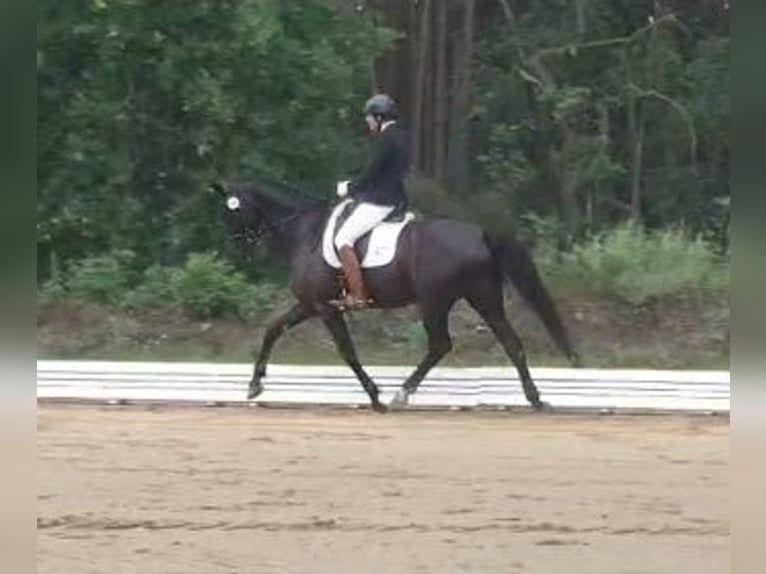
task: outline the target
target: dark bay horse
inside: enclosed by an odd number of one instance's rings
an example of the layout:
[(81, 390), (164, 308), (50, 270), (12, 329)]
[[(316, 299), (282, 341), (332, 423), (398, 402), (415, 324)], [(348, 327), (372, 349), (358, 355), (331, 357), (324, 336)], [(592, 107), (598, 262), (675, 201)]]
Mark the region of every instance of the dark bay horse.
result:
[[(530, 375), (522, 342), (505, 317), (503, 283), (508, 278), (539, 317), (556, 345), (576, 367), (580, 362), (553, 301), (548, 293), (526, 248), (515, 239), (492, 237), (477, 226), (453, 220), (429, 219), (410, 222), (399, 236), (396, 256), (389, 265), (363, 270), (367, 286), (377, 308), (394, 308), (414, 304), (418, 306), (427, 337), (427, 354), (404, 383), (392, 405), (403, 406), (427, 374), (452, 348), (447, 315), (458, 300), (465, 299), (488, 325), (517, 369), (526, 398), (535, 410), (543, 409), (544, 404)], [(283, 333), (311, 317), (319, 317), (327, 327), (340, 354), (354, 372), (368, 395), (374, 410), (382, 412), (387, 409), (379, 400), (379, 389), (360, 364), (342, 311), (329, 302), (340, 297), (339, 271), (329, 266), (322, 257), (321, 236), (332, 208), (330, 204), (284, 186), (261, 183), (217, 184), (211, 187), (221, 195), (227, 206), (225, 217), (228, 229), (236, 241), (246, 244), (264, 239), (270, 252), (277, 254), (290, 266), (292, 291), (296, 300), (292, 307), (269, 325), (256, 360), (248, 395), (249, 400), (257, 397), (263, 390), (262, 381), (273, 346)]]

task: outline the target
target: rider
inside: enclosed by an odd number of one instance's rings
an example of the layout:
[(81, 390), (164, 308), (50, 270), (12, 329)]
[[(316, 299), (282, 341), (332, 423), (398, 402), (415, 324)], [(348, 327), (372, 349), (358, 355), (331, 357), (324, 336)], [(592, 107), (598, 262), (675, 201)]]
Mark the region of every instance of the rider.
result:
[(369, 130), (374, 136), (374, 147), (370, 161), (360, 177), (352, 181), (344, 181), (337, 184), (337, 194), (341, 197), (351, 196), (356, 202), (356, 207), (339, 229), (335, 241), (348, 289), (345, 299), (339, 302), (342, 306), (359, 309), (367, 306), (369, 299), (362, 277), (361, 267), (354, 249), (354, 243), (381, 222), (397, 208), (406, 207), (407, 202), (404, 186), (404, 179), (409, 166), (406, 131), (397, 123), (398, 111), (395, 101), (387, 94), (377, 94), (367, 101), (364, 108), (365, 117)]

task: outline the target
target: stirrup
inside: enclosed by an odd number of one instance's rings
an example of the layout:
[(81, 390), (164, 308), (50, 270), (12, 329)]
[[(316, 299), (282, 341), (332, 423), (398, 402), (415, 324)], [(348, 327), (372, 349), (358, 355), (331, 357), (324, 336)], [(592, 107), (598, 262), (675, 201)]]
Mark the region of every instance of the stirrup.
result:
[(356, 298), (349, 295), (347, 295), (340, 299), (332, 299), (327, 302), (342, 311), (349, 310), (361, 310), (369, 308), (374, 305), (374, 301), (370, 297), (366, 300)]

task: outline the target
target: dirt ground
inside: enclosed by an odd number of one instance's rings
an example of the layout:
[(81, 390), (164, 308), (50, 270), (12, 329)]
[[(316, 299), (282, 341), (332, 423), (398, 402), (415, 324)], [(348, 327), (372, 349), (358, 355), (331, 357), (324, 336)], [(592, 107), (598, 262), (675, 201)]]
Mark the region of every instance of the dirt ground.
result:
[(728, 463), (729, 459), (729, 420), (714, 417), (534, 415), (487, 412), (401, 413), (381, 416), (362, 411), (92, 407), (40, 405), (38, 412), (38, 570), (41, 574), (353, 573), (468, 572), (494, 573), (717, 574), (729, 571)]

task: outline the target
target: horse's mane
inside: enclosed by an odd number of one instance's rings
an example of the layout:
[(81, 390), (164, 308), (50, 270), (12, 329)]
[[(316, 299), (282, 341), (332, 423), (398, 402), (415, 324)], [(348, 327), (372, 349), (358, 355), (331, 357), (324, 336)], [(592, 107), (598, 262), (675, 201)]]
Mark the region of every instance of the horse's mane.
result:
[(289, 208), (290, 210), (305, 211), (312, 210), (329, 205), (329, 201), (308, 190), (305, 186), (261, 178), (260, 180), (248, 182), (242, 186), (246, 190), (266, 198), (283, 207)]

